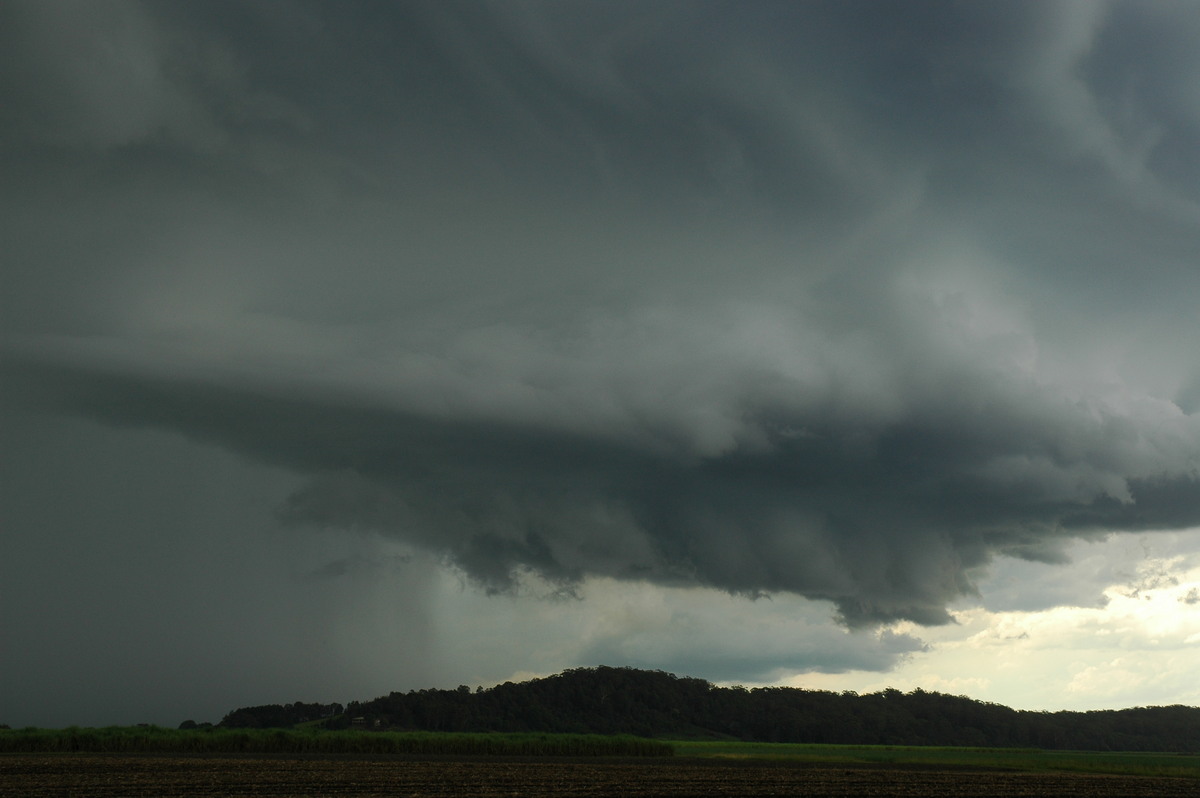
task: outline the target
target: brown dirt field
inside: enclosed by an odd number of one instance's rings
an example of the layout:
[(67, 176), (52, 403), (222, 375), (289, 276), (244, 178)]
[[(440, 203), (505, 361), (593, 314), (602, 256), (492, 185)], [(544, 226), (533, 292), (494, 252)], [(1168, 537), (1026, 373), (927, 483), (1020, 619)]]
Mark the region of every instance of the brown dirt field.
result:
[(0, 755), (0, 798), (59, 796), (74, 798), (200, 796), (331, 796), (365, 798), (372, 796), (418, 796), (431, 798), (513, 796), (861, 796), (935, 796), (945, 798), (979, 796), (1197, 796), (1200, 786), (1195, 781), (1180, 779), (1085, 775), (849, 767), (751, 762), (739, 764), (687, 759), (590, 761), (480, 759), (432, 761), (399, 760), (133, 756), (72, 754), (68, 755)]

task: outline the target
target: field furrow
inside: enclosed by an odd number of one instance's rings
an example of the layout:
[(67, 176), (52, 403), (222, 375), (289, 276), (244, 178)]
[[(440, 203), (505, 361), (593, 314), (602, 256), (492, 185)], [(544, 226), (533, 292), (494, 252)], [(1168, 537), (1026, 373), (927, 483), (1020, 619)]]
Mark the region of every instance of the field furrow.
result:
[(284, 798), (303, 796), (448, 798), (518, 796), (626, 796), (630, 798), (645, 796), (900, 796), (936, 795), (942, 798), (966, 798), (976, 796), (1195, 796), (1196, 781), (1185, 779), (1067, 774), (1039, 774), (911, 768), (818, 766), (790, 763), (721, 763), (693, 760), (614, 761), (490, 760), (416, 761), (404, 760), (166, 757), (148, 757), (74, 754), (70, 755), (0, 755), (0, 798), (135, 798), (139, 796), (274, 796)]

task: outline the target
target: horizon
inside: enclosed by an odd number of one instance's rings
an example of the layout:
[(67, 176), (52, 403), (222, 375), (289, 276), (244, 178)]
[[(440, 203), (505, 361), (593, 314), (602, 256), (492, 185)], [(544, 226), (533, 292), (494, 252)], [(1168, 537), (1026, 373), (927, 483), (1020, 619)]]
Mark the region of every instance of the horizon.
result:
[(1200, 155), (1200, 17), (1196, 3), (1090, 2), (545, 0), (280, 1), (13, 0), (0, 8), (0, 527), (0, 722), (15, 726), (169, 724), (249, 705), (511, 680), (602, 660), (737, 684), (870, 692), (921, 689), (1042, 711), (1200, 704)]
[[(626, 669), (663, 674), (674, 679), (697, 679), (719, 689), (740, 689), (749, 690), (781, 688), (841, 695), (849, 694), (855, 697), (877, 695), (897, 689), (890, 687), (864, 692), (848, 689), (840, 691), (769, 683), (761, 684), (744, 684), (739, 682), (719, 683), (698, 676), (653, 669), (633, 668), (629, 666), (600, 664), (591, 666), (576, 666), (551, 674), (519, 676), (489, 685), (470, 685), (412, 687), (403, 693), (418, 693), (428, 690), (455, 692), (464, 686), (468, 687), (473, 695), (479, 692), (487, 692), (506, 685), (517, 685), (558, 677), (575, 670), (593, 671), (608, 668), (621, 670)], [(241, 710), (267, 706), (285, 706), (296, 703), (334, 705), (347, 707), (352, 703), (366, 703), (386, 697), (394, 691), (376, 696), (351, 698), (344, 701), (337, 699), (298, 699), (294, 701), (249, 704), (230, 708), (217, 719), (187, 717), (177, 723), (96, 724), (90, 727), (72, 723), (65, 726), (49, 727), (3, 725), (12, 730), (27, 728), (42, 728), (49, 729), (148, 726), (173, 729), (190, 722), (200, 726), (216, 726), (227, 716)], [(1200, 709), (1189, 705), (1140, 705), (1124, 707), (1107, 707), (1083, 710), (1024, 709), (1001, 704), (1000, 706), (1016, 711), (1054, 714), (1063, 713), (1121, 712), (1125, 710), (1166, 708), (1176, 706)], [(994, 704), (969, 695), (948, 693), (916, 687), (900, 693), (911, 695), (923, 693), (964, 698), (979, 704)]]

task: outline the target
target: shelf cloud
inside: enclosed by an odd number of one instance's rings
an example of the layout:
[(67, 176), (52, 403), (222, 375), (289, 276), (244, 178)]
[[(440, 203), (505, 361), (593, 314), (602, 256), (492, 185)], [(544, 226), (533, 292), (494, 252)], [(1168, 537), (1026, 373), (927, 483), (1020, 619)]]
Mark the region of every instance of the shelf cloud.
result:
[(6, 409), (82, 416), (116, 428), (161, 429), (300, 477), (275, 511), (285, 526), (377, 534), (434, 554), (492, 592), (512, 592), (529, 574), (570, 591), (590, 577), (829, 601), (850, 628), (906, 620), (938, 626), (998, 557), (1061, 563), (1067, 543), (1122, 532), (1200, 526), (1200, 245), (1200, 52), (1193, 8), (1149, 3), (836, 3), (614, 2), (154, 4), (10, 2), (0, 14), (0, 112), (5, 290), (0, 298)]

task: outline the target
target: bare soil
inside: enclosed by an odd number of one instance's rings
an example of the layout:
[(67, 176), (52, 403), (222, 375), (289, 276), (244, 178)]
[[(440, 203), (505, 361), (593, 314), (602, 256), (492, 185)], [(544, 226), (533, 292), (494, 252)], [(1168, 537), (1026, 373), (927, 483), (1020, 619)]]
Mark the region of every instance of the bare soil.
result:
[(647, 760), (460, 759), (435, 761), (402, 759), (181, 757), (65, 754), (61, 755), (0, 755), (0, 798), (37, 798), (46, 796), (78, 798), (200, 796), (298, 796), (464, 798), (468, 796), (675, 796), (936, 796), (942, 798), (978, 796), (1197, 796), (1200, 784), (1187, 779), (1066, 774), (1038, 774), (991, 771), (821, 765), (677, 759)]

